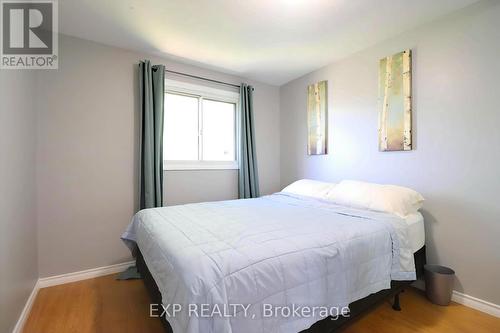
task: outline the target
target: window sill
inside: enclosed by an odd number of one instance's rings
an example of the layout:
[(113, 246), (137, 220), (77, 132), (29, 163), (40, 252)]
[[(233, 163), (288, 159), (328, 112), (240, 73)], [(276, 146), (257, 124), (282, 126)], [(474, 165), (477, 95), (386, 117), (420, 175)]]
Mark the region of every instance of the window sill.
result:
[(237, 161), (164, 161), (163, 166), (163, 170), (166, 171), (192, 170), (238, 170), (239, 168)]

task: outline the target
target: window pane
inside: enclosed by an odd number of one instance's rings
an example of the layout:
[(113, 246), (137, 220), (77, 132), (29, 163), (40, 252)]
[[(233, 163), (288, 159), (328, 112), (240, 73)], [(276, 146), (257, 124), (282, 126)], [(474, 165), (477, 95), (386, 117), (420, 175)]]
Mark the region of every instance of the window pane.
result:
[(235, 161), (235, 104), (231, 103), (221, 102), (209, 100), (203, 100), (203, 160), (212, 161)]
[(168, 93), (165, 96), (164, 134), (164, 160), (198, 160), (198, 98)]

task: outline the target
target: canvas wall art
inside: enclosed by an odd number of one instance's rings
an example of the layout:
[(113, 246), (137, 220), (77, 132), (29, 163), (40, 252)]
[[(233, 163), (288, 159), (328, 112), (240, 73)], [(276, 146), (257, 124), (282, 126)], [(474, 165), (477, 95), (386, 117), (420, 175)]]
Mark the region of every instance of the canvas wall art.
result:
[(327, 154), (327, 81), (321, 81), (308, 86), (307, 108), (308, 130), (308, 155), (318, 155)]
[(379, 65), (379, 151), (404, 151), (412, 149), (412, 108), (411, 85), (411, 50), (407, 50), (381, 59)]

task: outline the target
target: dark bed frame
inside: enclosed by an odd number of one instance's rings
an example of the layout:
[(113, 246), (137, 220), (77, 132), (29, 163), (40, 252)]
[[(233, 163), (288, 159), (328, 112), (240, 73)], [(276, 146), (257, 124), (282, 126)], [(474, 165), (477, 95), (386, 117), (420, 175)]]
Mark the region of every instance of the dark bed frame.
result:
[[(309, 328), (299, 333), (330, 333), (335, 332), (370, 309), (393, 296), (394, 299), (392, 308), (396, 311), (401, 311), (399, 299), (399, 294), (414, 281), (391, 281), (391, 289), (385, 289), (354, 302), (349, 305), (350, 311), (350, 317), (339, 316), (335, 321), (330, 318), (326, 318), (315, 323)], [(139, 249), (136, 251), (137, 267), (143, 278), (144, 283), (150, 295), (153, 304), (161, 304), (161, 294), (156, 283), (149, 270)], [(424, 266), (426, 262), (425, 246), (424, 246), (414, 254), (417, 278), (423, 277)], [(166, 333), (173, 333), (172, 328), (164, 316), (160, 317)]]

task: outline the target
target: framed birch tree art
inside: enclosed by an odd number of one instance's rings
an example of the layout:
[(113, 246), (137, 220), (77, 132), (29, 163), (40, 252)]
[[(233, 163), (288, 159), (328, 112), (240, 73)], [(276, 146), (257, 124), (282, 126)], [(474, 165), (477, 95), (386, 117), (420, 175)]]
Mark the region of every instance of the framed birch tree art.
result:
[(411, 50), (406, 50), (382, 59), (379, 63), (379, 151), (406, 151), (412, 149), (412, 107), (411, 84)]
[(309, 85), (307, 89), (307, 108), (308, 130), (308, 155), (320, 155), (327, 154), (327, 81), (321, 81), (314, 84)]

